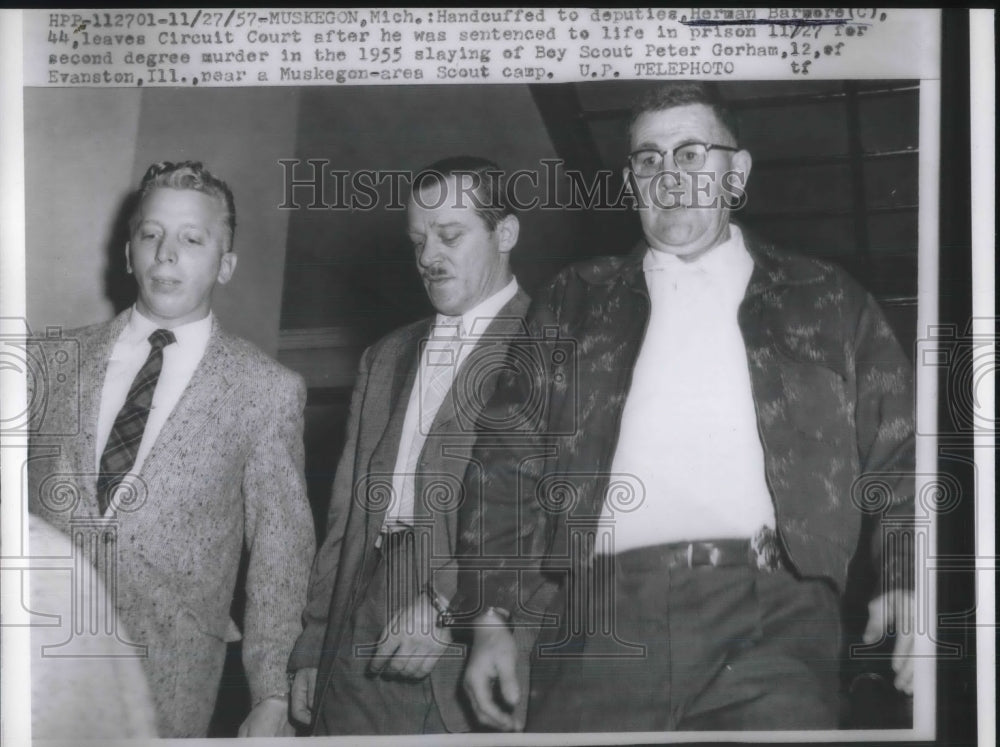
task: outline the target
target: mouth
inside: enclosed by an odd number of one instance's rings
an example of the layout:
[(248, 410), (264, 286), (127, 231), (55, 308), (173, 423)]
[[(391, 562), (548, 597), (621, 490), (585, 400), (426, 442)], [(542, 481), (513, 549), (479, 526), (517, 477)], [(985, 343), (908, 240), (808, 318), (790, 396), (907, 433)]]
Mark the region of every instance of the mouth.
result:
[(172, 290), (177, 288), (181, 285), (181, 281), (179, 279), (163, 276), (153, 276), (151, 279), (154, 287), (163, 290)]
[(452, 276), (443, 275), (435, 276), (430, 276), (425, 274), (423, 277), (425, 283), (432, 285), (437, 284), (442, 284), (452, 279)]

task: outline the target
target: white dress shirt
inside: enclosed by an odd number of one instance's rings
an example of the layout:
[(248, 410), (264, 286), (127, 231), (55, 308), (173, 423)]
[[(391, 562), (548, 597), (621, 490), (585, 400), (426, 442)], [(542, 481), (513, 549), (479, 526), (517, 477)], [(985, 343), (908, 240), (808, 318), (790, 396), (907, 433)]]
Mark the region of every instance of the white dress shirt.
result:
[(775, 527), (773, 503), (766, 482), (763, 451), (758, 433), (745, 345), (736, 316), (754, 267), (737, 226), (731, 226), (730, 238), (691, 263), (670, 254), (649, 249), (642, 263), (651, 301), (651, 314), (624, 408), (601, 523), (614, 535), (604, 534), (602, 552), (620, 552), (631, 548), (681, 541), (753, 537), (763, 525)]
[(414, 474), (432, 422), (444, 400), (447, 390), (437, 394), (429, 391), (433, 378), (431, 370), (453, 362), (447, 382), (448, 389), (458, 370), (478, 341), (503, 307), (516, 295), (518, 289), (517, 280), (513, 278), (505, 287), (459, 317), (447, 317), (438, 313), (430, 337), (422, 352), (417, 373), (407, 406), (392, 482), (394, 499), (386, 517), (386, 527), (413, 525), (414, 517)]
[[(206, 318), (170, 329), (177, 341), (164, 347), (162, 369), (153, 395), (151, 408), (133, 467), (129, 474), (138, 474), (165, 423), (184, 392), (204, 354), (211, 336), (213, 316), (210, 312)], [(159, 327), (133, 307), (129, 320), (115, 344), (110, 357), (102, 390), (95, 441), (96, 445), (95, 465), (100, 472), (100, 460), (118, 414), (126, 400), (131, 384), (148, 357), (151, 347), (147, 337)]]

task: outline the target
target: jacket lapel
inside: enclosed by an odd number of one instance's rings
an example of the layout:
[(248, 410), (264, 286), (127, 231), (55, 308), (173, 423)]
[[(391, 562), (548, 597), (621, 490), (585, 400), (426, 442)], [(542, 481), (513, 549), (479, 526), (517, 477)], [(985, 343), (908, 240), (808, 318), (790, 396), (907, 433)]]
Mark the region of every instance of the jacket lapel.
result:
[(429, 334), (430, 324), (420, 325), (412, 330), (412, 334), (400, 342), (400, 346), (392, 357), (395, 364), (391, 366), (392, 380), (389, 390), (388, 415), (385, 429), (373, 453), (371, 467), (372, 471), (381, 472), (391, 471), (395, 464), (409, 397), (416, 380), (421, 349), (419, 343)]
[(228, 336), (220, 327), (217, 319), (213, 319), (212, 333), (206, 350), (188, 385), (160, 432), (141, 470), (141, 475), (149, 481), (164, 468), (175, 469), (175, 456), (187, 440), (205, 425), (232, 394), (242, 366), (242, 360), (233, 352)]
[[(524, 318), (531, 300), (522, 288), (517, 293), (493, 318), (459, 368), (450, 391), (445, 397), (432, 425), (421, 457), (429, 464), (445, 463), (429, 472), (450, 474), (459, 481), (463, 481), (464, 473), (456, 475), (454, 467), (466, 461), (475, 437), (475, 425), (481, 408), (492, 396), (511, 338), (528, 334)], [(447, 537), (449, 554), (457, 545), (455, 512), (435, 511), (434, 516), (435, 532)], [(420, 496), (423, 486), (422, 475), (418, 475), (415, 484), (415, 494)], [(454, 436), (450, 444), (442, 444), (439, 439)], [(490, 371), (489, 375), (482, 377), (484, 371)]]
[(402, 397), (409, 397), (414, 382), (416, 377), (421, 349), (420, 342), (429, 336), (432, 322), (428, 320), (426, 324), (422, 324), (416, 327), (408, 338), (402, 341), (396, 357), (397, 365), (393, 367), (393, 378), (390, 393), (390, 399), (389, 406), (395, 410), (401, 403)]
[[(429, 319), (426, 324), (415, 325), (411, 330), (411, 334), (401, 341), (392, 357), (391, 372), (392, 380), (389, 388), (388, 415), (385, 428), (368, 464), (368, 473), (391, 477), (395, 467), (410, 393), (416, 379), (420, 352), (420, 340), (428, 336), (431, 324)], [(385, 517), (385, 510), (366, 510), (366, 547), (371, 545), (381, 530)]]
[(84, 486), (86, 499), (80, 503), (97, 517), (96, 487), (99, 458), (96, 452), (96, 432), (104, 383), (111, 354), (118, 339), (128, 322), (132, 310), (126, 310), (98, 329), (91, 340), (81, 341), (86, 350), (80, 364), (80, 438), (66, 439), (67, 458), (73, 469), (80, 475), (93, 475), (93, 479), (86, 479)]

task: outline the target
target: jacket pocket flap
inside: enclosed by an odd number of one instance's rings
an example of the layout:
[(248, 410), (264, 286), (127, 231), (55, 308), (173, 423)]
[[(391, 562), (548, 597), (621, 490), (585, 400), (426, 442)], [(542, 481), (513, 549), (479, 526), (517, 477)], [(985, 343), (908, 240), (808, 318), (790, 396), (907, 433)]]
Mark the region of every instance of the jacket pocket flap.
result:
[(185, 606), (184, 611), (192, 617), (201, 632), (219, 639), (227, 643), (240, 641), (243, 637), (238, 627), (229, 615), (217, 616), (204, 611), (199, 611), (189, 606)]

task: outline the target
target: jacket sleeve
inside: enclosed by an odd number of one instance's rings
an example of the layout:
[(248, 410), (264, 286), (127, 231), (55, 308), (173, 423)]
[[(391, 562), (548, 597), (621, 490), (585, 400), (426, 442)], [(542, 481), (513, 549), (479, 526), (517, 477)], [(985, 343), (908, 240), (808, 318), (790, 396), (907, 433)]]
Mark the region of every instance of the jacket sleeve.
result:
[(349, 410), (345, 444), (336, 471), (328, 513), (324, 539), (313, 563), (308, 588), (308, 598), (303, 614), (303, 630), (295, 644), (288, 662), (287, 670), (292, 672), (305, 667), (318, 667), (329, 616), (329, 610), (333, 593), (345, 531), (352, 501), (358, 441), (361, 425), (361, 414), (366, 394), (371, 348), (362, 356)]
[(856, 405), (855, 418), (861, 475), (860, 492), (856, 498), (876, 523), (872, 535), (871, 553), (874, 567), (880, 575), (879, 589), (913, 588), (913, 554), (915, 547), (912, 540), (915, 480), (915, 459), (913, 367), (893, 333), (874, 299), (865, 292), (855, 329), (853, 350), (856, 386)]
[(253, 705), (268, 696), (287, 692), (285, 668), (289, 653), (300, 630), (300, 615), (305, 602), (309, 566), (315, 550), (315, 536), (311, 511), (306, 494), (304, 474), (303, 413), (307, 391), (300, 376), (286, 376), (271, 381), (265, 395), (271, 397), (274, 404), (255, 439), (244, 470), (243, 487), (245, 506), (245, 540), (249, 555), (246, 585), (247, 599), (244, 623), (243, 661), (249, 682)]

